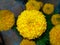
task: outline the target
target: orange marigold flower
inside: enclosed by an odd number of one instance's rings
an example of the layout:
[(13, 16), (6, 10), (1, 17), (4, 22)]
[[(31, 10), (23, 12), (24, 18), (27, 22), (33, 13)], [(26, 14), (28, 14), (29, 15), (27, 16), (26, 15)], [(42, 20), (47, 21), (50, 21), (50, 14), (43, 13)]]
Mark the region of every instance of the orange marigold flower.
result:
[(53, 25), (56, 25), (60, 24), (60, 14), (54, 14), (51, 19)]
[(10, 12), (12, 11), (6, 10), (0, 10), (0, 31), (4, 31), (3, 30), (5, 31), (11, 29), (11, 28), (14, 24), (15, 22), (14, 13)]
[(50, 41), (51, 45), (60, 45), (60, 25), (55, 25), (57, 26), (53, 27), (49, 33), (50, 36), (48, 37), (50, 37)]

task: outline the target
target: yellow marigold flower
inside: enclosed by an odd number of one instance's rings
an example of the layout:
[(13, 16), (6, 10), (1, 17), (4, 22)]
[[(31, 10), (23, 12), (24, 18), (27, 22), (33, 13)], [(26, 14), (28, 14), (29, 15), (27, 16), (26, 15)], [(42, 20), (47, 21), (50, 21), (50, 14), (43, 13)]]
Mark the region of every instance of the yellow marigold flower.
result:
[(24, 38), (20, 44), (21, 45), (35, 45), (37, 44), (33, 41), (25, 39)]
[(26, 4), (26, 9), (29, 10), (37, 10), (42, 9), (40, 8), (44, 5), (43, 4), (42, 2), (34, 1), (28, 1)]
[(36, 10), (26, 10), (22, 12), (21, 15), (18, 16), (17, 24), (17, 28), (20, 33), (20, 36), (21, 34), (24, 38), (33, 39), (34, 39), (42, 35), (43, 31), (44, 33), (46, 29), (46, 21), (45, 16), (42, 14), (43, 13)]
[(51, 19), (53, 25), (56, 25), (60, 24), (60, 14), (54, 14)]
[(13, 26), (15, 21), (14, 16), (14, 14), (8, 10), (0, 10), (0, 31), (1, 31), (5, 30), (4, 31), (8, 30)]
[(53, 27), (49, 34), (50, 36), (50, 41), (51, 45), (60, 45), (60, 25), (55, 25), (57, 26)]
[(53, 13), (54, 9), (54, 5), (49, 3), (46, 3), (43, 8), (43, 11), (44, 13), (49, 15), (49, 14)]

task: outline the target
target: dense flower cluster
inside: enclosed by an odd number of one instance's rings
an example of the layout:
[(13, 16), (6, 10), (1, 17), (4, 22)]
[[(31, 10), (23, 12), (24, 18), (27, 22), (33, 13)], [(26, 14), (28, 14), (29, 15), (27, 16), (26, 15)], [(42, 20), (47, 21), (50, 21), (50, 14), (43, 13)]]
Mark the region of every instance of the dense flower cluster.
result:
[(43, 3), (42, 2), (34, 1), (28, 1), (26, 4), (26, 9), (29, 10), (34, 10), (32, 9), (37, 10), (41, 9), (42, 5), (43, 7)]
[(54, 9), (54, 5), (49, 3), (46, 3), (43, 8), (43, 11), (44, 13), (49, 15), (49, 14), (53, 13)]
[(53, 25), (56, 25), (60, 24), (60, 14), (54, 14), (51, 19)]
[(20, 36), (21, 34), (24, 38), (33, 39), (34, 39), (42, 35), (42, 33), (44, 33), (46, 29), (46, 25), (47, 27), (45, 16), (42, 14), (43, 13), (36, 10), (32, 10), (28, 11), (30, 10), (26, 10), (22, 12), (21, 15), (18, 16), (17, 23), (17, 28), (20, 33)]
[(8, 30), (14, 25), (15, 21), (14, 14), (8, 10), (0, 10), (0, 31), (4, 31), (3, 30), (5, 31)]
[(21, 45), (35, 45), (37, 44), (33, 41), (25, 39), (23, 39), (20, 44)]
[(49, 34), (50, 36), (50, 41), (51, 45), (60, 45), (60, 25), (55, 25), (57, 26), (53, 27)]

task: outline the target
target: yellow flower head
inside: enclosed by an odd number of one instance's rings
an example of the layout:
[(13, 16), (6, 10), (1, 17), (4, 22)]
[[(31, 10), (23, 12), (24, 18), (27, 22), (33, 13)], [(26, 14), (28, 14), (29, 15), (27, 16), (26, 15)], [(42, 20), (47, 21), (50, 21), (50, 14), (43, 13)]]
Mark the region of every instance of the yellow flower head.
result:
[(5, 31), (10, 29), (14, 24), (15, 20), (14, 18), (14, 14), (8, 10), (0, 10), (0, 31), (6, 30)]
[(49, 15), (49, 14), (53, 13), (54, 9), (54, 5), (49, 3), (46, 3), (43, 8), (43, 11), (44, 13)]
[(21, 45), (35, 45), (37, 44), (33, 41), (25, 39), (24, 38), (20, 44)]
[(28, 1), (26, 4), (26, 9), (29, 10), (37, 10), (42, 9), (40, 8), (44, 5), (43, 4), (42, 2), (34, 1)]
[(20, 36), (21, 34), (24, 38), (33, 39), (34, 39), (42, 35), (43, 31), (44, 33), (46, 29), (46, 21), (45, 16), (42, 14), (43, 13), (36, 10), (26, 10), (22, 12), (21, 15), (18, 16), (17, 24), (17, 28), (20, 33)]
[(50, 41), (51, 45), (60, 45), (60, 25), (55, 25), (57, 26), (53, 27), (49, 34), (50, 36)]
[(54, 14), (51, 19), (53, 25), (56, 25), (60, 24), (60, 14)]

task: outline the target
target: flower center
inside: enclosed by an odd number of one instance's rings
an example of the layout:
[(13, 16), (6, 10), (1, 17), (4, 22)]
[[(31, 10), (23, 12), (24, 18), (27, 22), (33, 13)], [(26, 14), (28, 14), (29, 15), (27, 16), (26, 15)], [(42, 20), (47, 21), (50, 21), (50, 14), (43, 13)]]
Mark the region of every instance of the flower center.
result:
[(34, 21), (29, 21), (29, 23), (28, 21), (29, 25), (33, 25)]
[(30, 27), (34, 26), (35, 21), (34, 20), (33, 18), (32, 20), (28, 20), (28, 24)]
[(48, 10), (51, 8), (47, 7)]

